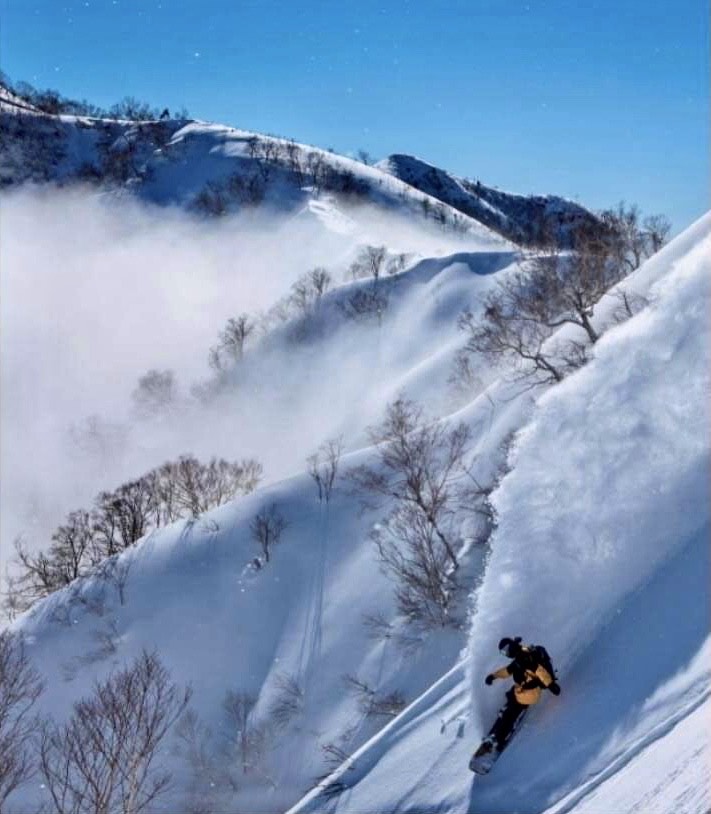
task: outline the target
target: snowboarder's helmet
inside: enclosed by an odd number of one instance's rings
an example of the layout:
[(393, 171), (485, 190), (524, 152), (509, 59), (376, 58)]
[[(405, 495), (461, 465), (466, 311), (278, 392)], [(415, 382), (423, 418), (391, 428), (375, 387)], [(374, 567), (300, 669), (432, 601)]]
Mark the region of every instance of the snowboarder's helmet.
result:
[(517, 637), (514, 639), (507, 637), (503, 637), (499, 643), (499, 651), (508, 658), (512, 659), (516, 657), (520, 651), (520, 646), (521, 638)]

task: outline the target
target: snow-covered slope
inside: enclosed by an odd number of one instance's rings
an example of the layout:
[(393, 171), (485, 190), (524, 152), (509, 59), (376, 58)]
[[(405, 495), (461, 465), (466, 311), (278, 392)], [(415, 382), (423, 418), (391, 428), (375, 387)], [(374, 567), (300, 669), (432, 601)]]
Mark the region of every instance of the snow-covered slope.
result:
[[(92, 244), (92, 230), (79, 231), (89, 250), (78, 257), (101, 296), (76, 310), (46, 306), (36, 250), (57, 199), (84, 226), (80, 191), (59, 190), (12, 217), (13, 233), (20, 236), (12, 294), (28, 293), (18, 321), (3, 296), (3, 325), (27, 327), (12, 338), (40, 336), (57, 368), (69, 357), (73, 390), (54, 389), (72, 405), (112, 386), (141, 322), (154, 322), (178, 355), (192, 352), (191, 326), (209, 308), (202, 292), (214, 252), (222, 319), (243, 306), (228, 275), (255, 283), (281, 262), (285, 290), (315, 261), (342, 273), (363, 245), (380, 243), (403, 264), (381, 279), (339, 280), (306, 320), (273, 323), (237, 366), (171, 414), (129, 430), (104, 459), (91, 494), (106, 487), (108, 457), (120, 458), (128, 478), (162, 462), (178, 437), (181, 452), (257, 454), (266, 447), (267, 483), (261, 490), (199, 517), (155, 530), (119, 557), (128, 579), (123, 589), (94, 575), (74, 582), (13, 622), (47, 681), (40, 709), (62, 721), (78, 698), (144, 649), (156, 649), (177, 682), (191, 684), (208, 754), (224, 765), (223, 745), (236, 735), (222, 705), (229, 692), (252, 697), (253, 752), (232, 783), (191, 764), (173, 740), (161, 756), (176, 781), (161, 810), (188, 811), (192, 793), (211, 811), (460, 812), (562, 812), (605, 805), (701, 813), (710, 803), (703, 768), (709, 740), (696, 743), (708, 705), (708, 402), (710, 216), (704, 218), (624, 282), (625, 288), (651, 300), (649, 307), (602, 338), (590, 364), (547, 393), (523, 390), (483, 364), (466, 392), (454, 396), (447, 384), (462, 337), (455, 322), (464, 307), (477, 312), (484, 296), (521, 258), (497, 232), (523, 239), (551, 215), (563, 233), (579, 213), (558, 199), (525, 199), (479, 188), (405, 157), (382, 170), (303, 145), (201, 122), (126, 122), (46, 116), (27, 111), (15, 117), (2, 151), (4, 182), (94, 180), (91, 194), (121, 205), (128, 198), (159, 205), (147, 217), (167, 219), (161, 248), (134, 277), (124, 275), (139, 253), (128, 249), (146, 213), (129, 207), (129, 219), (95, 231), (111, 240)], [(459, 580), (472, 590), (469, 622), (423, 633), (399, 618), (390, 580), (382, 572), (370, 534), (392, 505), (364, 508), (345, 477), (353, 467), (380, 460), (365, 431), (401, 392), (424, 403), (445, 425), (463, 421), (471, 430), (470, 476), (484, 492), (496, 486), (515, 432), (509, 473), (492, 495), (499, 526), (489, 546), (479, 546), (476, 510), (458, 527)], [(490, 777), (473, 781), (465, 764), (501, 701), (501, 689), (483, 687), (500, 636), (517, 634), (546, 644), (560, 670), (561, 698), (545, 697)], [(320, 500), (304, 460), (322, 441), (340, 433), (347, 444), (332, 500)], [(259, 512), (275, 505), (289, 523), (269, 562), (259, 561), (251, 525)], [(81, 308), (119, 315), (121, 301), (136, 322), (116, 320), (119, 354), (105, 353), (92, 313), (92, 333), (81, 335)], [(71, 284), (76, 255), (63, 251), (78, 232), (53, 223), (49, 268)], [(389, 306), (362, 322), (343, 317), (353, 297), (378, 290)], [(19, 811), (36, 811), (44, 792), (37, 777), (11, 801)], [(206, 222), (176, 216), (178, 207), (216, 215), (249, 209), (241, 218)], [(157, 274), (146, 312), (133, 313), (141, 276)], [(21, 362), (3, 346), (3, 377), (27, 384)], [(598, 329), (609, 325), (618, 301), (607, 296), (594, 311)], [(184, 268), (172, 246), (183, 231), (195, 254)], [(48, 313), (72, 324), (67, 343), (57, 342)], [(153, 314), (152, 298), (164, 286), (179, 293)], [(62, 460), (56, 480), (73, 481), (74, 461)], [(171, 308), (183, 296), (190, 317), (171, 321)], [(36, 403), (26, 396), (17, 414), (28, 425)], [(273, 713), (279, 703), (290, 712), (286, 723)], [(410, 182), (393, 177), (405, 167), (414, 171)], [(38, 460), (27, 454), (22, 472), (38, 467)], [(253, 245), (263, 265), (248, 268)], [(49, 415), (36, 428), (53, 436)], [(201, 230), (226, 242), (218, 250)], [(391, 699), (375, 711), (369, 701)]]
[(590, 212), (574, 202), (554, 195), (536, 196), (524, 196), (486, 186), (480, 182), (457, 177), (420, 159), (408, 155), (394, 154), (377, 165), (403, 181), (484, 224), (498, 233), (519, 244), (533, 245), (552, 240), (563, 246), (569, 246), (574, 230), (594, 224), (595, 218)]
[(439, 228), (484, 236), (493, 234), (527, 244), (545, 234), (566, 245), (571, 228), (594, 217), (579, 205), (552, 196), (532, 197), (509, 195), (455, 178), (443, 171), (406, 156), (394, 156), (374, 167), (315, 147), (244, 130), (196, 121), (171, 120), (132, 122), (39, 113), (0, 85), (0, 116), (3, 138), (0, 142), (0, 188), (35, 181), (98, 183), (131, 192), (146, 201), (162, 204), (176, 204), (212, 215), (247, 207), (263, 206), (290, 211), (329, 192), (354, 204), (370, 203), (389, 211), (406, 211), (412, 219), (435, 223)]
[[(493, 496), (499, 519), (481, 587), (473, 597), (470, 643), (462, 661), (365, 747), (325, 785), (341, 780), (348, 788), (330, 805), (317, 789), (293, 811), (468, 811), (473, 812), (662, 811), (705, 812), (711, 800), (706, 764), (710, 738), (703, 722), (708, 709), (711, 645), (708, 620), (709, 584), (709, 391), (711, 215), (707, 215), (636, 273), (635, 286), (650, 285), (651, 307), (602, 338), (592, 363), (541, 398), (515, 445), (512, 470)], [(562, 696), (544, 698), (489, 777), (472, 779), (466, 763), (502, 701), (502, 690), (484, 687), (482, 679), (496, 664), (496, 642), (502, 635), (517, 635), (546, 644), (559, 668)]]
[[(52, 680), (41, 703), (55, 714), (144, 647), (157, 646), (172, 674), (194, 686), (194, 707), (217, 738), (226, 734), (221, 702), (228, 690), (258, 696), (255, 718), (267, 724), (286, 677), (302, 689), (297, 713), (286, 731), (270, 733), (258, 765), (239, 790), (211, 789), (216, 810), (280, 811), (289, 806), (329, 767), (328, 756), (355, 753), (324, 786), (344, 785), (341, 795), (326, 799), (318, 786), (294, 811), (545, 811), (567, 811), (599, 799), (641, 806), (655, 783), (690, 812), (702, 811), (709, 801), (702, 761), (709, 748), (704, 740), (694, 749), (685, 738), (700, 730), (708, 695), (708, 596), (707, 407), (709, 329), (708, 250), (711, 215), (637, 272), (633, 285), (651, 294), (653, 305), (602, 339), (593, 362), (542, 398), (531, 415), (531, 397), (496, 383), (458, 414), (473, 428), (475, 476), (490, 479), (504, 437), (526, 424), (515, 445), (514, 467), (494, 496), (500, 522), (473, 606), (469, 648), (461, 659), (463, 638), (456, 630), (431, 634), (413, 654), (389, 638), (373, 641), (362, 623), (365, 612), (395, 621), (391, 587), (379, 568), (367, 533), (379, 514), (363, 511), (341, 481), (330, 504), (318, 503), (313, 482), (305, 475), (285, 480), (189, 523), (180, 523), (154, 533), (122, 557), (131, 565), (125, 605), (107, 585), (89, 579), (53, 596), (14, 625), (26, 634), (33, 657)], [(472, 782), (466, 760), (500, 701), (500, 693), (481, 684), (500, 634), (516, 633), (547, 643), (560, 670), (563, 695), (544, 699), (490, 777)], [(448, 290), (475, 294), (489, 279), (456, 262), (432, 268), (400, 302), (412, 331), (398, 339), (402, 348), (429, 347), (453, 315), (436, 307)], [(276, 502), (291, 523), (271, 563), (255, 571), (249, 525), (257, 510)], [(397, 692), (410, 705), (394, 720), (366, 714), (344, 684), (344, 675), (354, 676), (385, 694)], [(171, 764), (179, 780), (166, 811), (184, 805), (191, 770), (175, 755)], [(374, 456), (367, 448), (344, 458), (343, 471)], [(464, 561), (473, 580), (484, 565), (476, 549)], [(664, 777), (648, 775), (662, 760), (669, 767)], [(24, 800), (33, 800), (40, 790), (29, 786)], [(432, 302), (430, 317), (423, 319), (422, 306)], [(693, 786), (680, 790), (681, 773)]]

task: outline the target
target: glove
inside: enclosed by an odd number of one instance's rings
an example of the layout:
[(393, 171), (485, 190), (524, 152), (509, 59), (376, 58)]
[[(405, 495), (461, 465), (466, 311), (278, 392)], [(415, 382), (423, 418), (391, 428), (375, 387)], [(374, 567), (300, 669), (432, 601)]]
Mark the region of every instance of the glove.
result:
[(548, 688), (551, 693), (556, 696), (559, 696), (561, 692), (561, 688), (555, 681), (550, 684)]
[(486, 676), (485, 680), (485, 684), (488, 686), (492, 684), (495, 679), (494, 674), (490, 674)]

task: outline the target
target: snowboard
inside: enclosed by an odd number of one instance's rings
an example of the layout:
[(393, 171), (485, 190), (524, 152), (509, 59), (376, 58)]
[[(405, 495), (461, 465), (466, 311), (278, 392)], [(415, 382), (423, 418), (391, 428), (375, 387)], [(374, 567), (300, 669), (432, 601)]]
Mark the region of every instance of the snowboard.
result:
[(489, 773), (505, 749), (510, 743), (525, 717), (525, 709), (517, 720), (501, 746), (497, 746), (497, 741), (493, 733), (496, 728), (496, 723), (489, 733), (483, 740), (478, 748), (471, 757), (469, 764), (469, 769), (477, 775), (485, 775)]

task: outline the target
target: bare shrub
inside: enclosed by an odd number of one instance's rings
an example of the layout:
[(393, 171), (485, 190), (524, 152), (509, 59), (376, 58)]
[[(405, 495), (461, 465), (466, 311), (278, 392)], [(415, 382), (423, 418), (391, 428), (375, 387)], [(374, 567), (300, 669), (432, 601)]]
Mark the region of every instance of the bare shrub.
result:
[(163, 494), (169, 492), (171, 504), (181, 517), (186, 514), (197, 517), (202, 513), (223, 504), (238, 494), (247, 494), (255, 489), (261, 477), (262, 467), (256, 460), (250, 459), (234, 462), (214, 458), (207, 464), (202, 464), (192, 456), (182, 456), (177, 462), (166, 464), (160, 469), (161, 487), (165, 488), (166, 481), (170, 486)]
[(655, 214), (646, 217), (642, 223), (642, 227), (646, 242), (645, 251), (649, 257), (658, 251), (667, 243), (671, 229), (671, 223), (663, 214)]
[(275, 503), (268, 508), (263, 509), (251, 520), (250, 529), (253, 540), (259, 544), (265, 557), (266, 562), (270, 562), (270, 552), (273, 546), (279, 543), (283, 532), (288, 525), (287, 521), (279, 511)]
[(477, 374), (472, 363), (472, 355), (464, 349), (456, 354), (452, 369), (447, 381), (448, 384), (456, 394), (464, 396), (471, 396), (473, 393), (478, 392), (482, 389), (482, 380)]
[(334, 488), (343, 447), (342, 437), (330, 439), (320, 446), (316, 453), (310, 456), (307, 460), (308, 471), (317, 486), (319, 502), (329, 503)]
[(626, 321), (641, 311), (649, 305), (649, 299), (634, 292), (621, 288), (617, 288), (612, 295), (617, 300), (617, 304), (611, 315), (615, 324), (619, 324)]
[(393, 276), (402, 272), (405, 268), (407, 260), (407, 255), (403, 253), (399, 253), (387, 261), (387, 271), (388, 275)]
[(44, 688), (40, 675), (32, 665), (26, 651), (24, 641), (21, 635), (5, 630), (0, 632), (0, 811), (4, 810), (5, 802), (11, 793), (32, 778), (36, 771), (33, 737), (39, 724), (33, 709)]
[(229, 203), (228, 196), (224, 188), (214, 182), (207, 182), (204, 188), (198, 193), (193, 201), (192, 206), (196, 212), (209, 216), (223, 216), (227, 214)]
[(345, 299), (338, 303), (338, 307), (341, 312), (347, 319), (356, 320), (363, 320), (374, 317), (380, 322), (388, 306), (388, 300), (386, 296), (373, 288), (365, 289), (360, 288)]
[(227, 749), (227, 758), (238, 760), (243, 776), (256, 769), (261, 759), (266, 741), (266, 730), (255, 717), (254, 712), (257, 700), (256, 696), (243, 692), (228, 691), (223, 701), (223, 709), (225, 716), (224, 738)]
[(343, 678), (346, 689), (357, 699), (360, 710), (365, 717), (395, 717), (405, 708), (406, 702), (403, 695), (397, 691), (387, 694), (379, 694), (365, 682), (350, 674), (346, 674)]
[(667, 241), (672, 226), (665, 216), (657, 214), (642, 218), (639, 208), (635, 204), (630, 205), (620, 202), (615, 208), (604, 210), (600, 215), (601, 220), (607, 230), (607, 238), (608, 244), (618, 263), (625, 268), (626, 272), (634, 271), (646, 259), (663, 247)]
[(423, 646), (425, 638), (410, 626), (402, 627), (392, 622), (388, 621), (381, 612), (373, 614), (364, 614), (362, 620), (369, 638), (378, 641), (392, 641), (406, 654), (413, 654)]
[(196, 814), (210, 814), (220, 808), (217, 790), (224, 785), (233, 792), (237, 790), (237, 786), (229, 772), (225, 772), (215, 751), (214, 739), (211, 730), (201, 722), (194, 710), (188, 709), (176, 724), (175, 731), (178, 753), (186, 763), (191, 775), (187, 785), (188, 799), (186, 803), (187, 810)]
[(42, 777), (50, 797), (50, 807), (59, 814), (89, 814), (104, 813), (138, 814), (149, 809), (168, 789), (172, 776), (157, 765), (161, 745), (169, 729), (185, 710), (191, 694), (189, 689), (179, 689), (156, 654), (144, 651), (130, 666), (95, 685), (93, 695), (74, 704), (72, 716), (63, 726), (48, 720), (42, 727), (40, 741), (40, 764)]
[(304, 703), (304, 690), (294, 675), (288, 674), (279, 674), (276, 678), (277, 695), (270, 708), (270, 718), (278, 729), (284, 729), (302, 712)]
[(104, 580), (115, 588), (121, 606), (125, 605), (126, 597), (126, 589), (131, 568), (132, 561), (126, 557), (121, 557), (115, 555), (101, 562), (96, 571), (97, 576)]
[(163, 370), (151, 369), (139, 379), (137, 387), (132, 394), (132, 398), (137, 414), (142, 417), (146, 418), (161, 414), (175, 405), (177, 398), (177, 390), (174, 371), (170, 370)]

